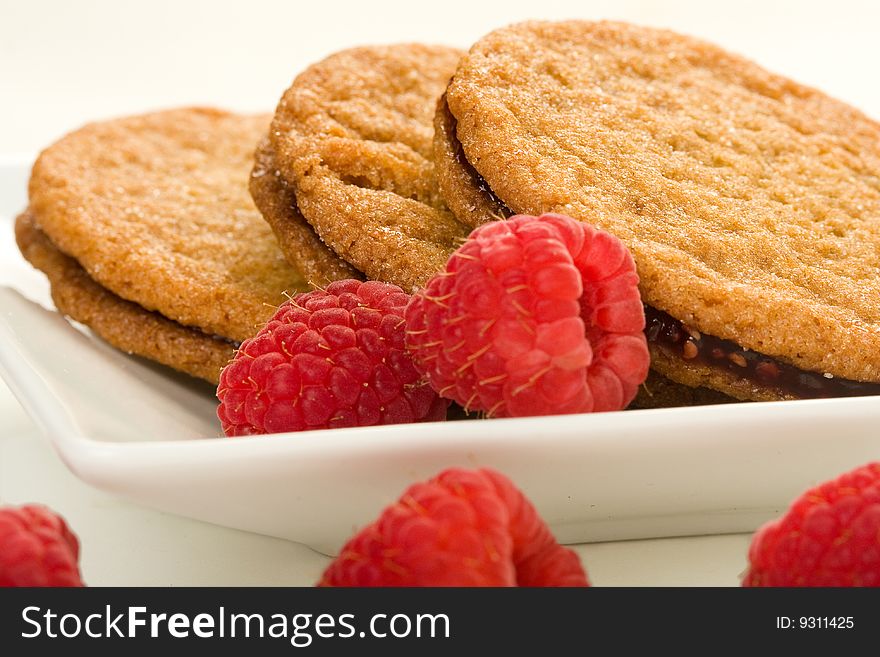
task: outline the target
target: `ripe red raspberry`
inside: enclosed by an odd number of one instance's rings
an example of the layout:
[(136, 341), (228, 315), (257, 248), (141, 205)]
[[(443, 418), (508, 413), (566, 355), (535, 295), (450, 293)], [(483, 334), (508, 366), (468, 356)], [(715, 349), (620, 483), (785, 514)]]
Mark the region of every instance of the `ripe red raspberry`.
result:
[(755, 533), (749, 551), (749, 567), (743, 579), (743, 587), (802, 586), (880, 586), (880, 462), (875, 462), (854, 470), (806, 491), (792, 505), (785, 515), (766, 524)]
[(62, 518), (46, 508), (38, 505), (27, 505), (19, 507), (0, 507), (0, 587), (83, 587), (78, 565), (79, 547), (77, 539)]
[(576, 554), (558, 544), (532, 505), (506, 477), (489, 469), (471, 470), (452, 468), (444, 471), (429, 481), (410, 486), (396, 503), (386, 508), (377, 520), (351, 538), (322, 576), (318, 586), (588, 586), (587, 577)]
[(483, 411), (490, 416), (522, 416), (616, 410), (626, 408), (648, 373), (649, 355), (643, 331), (645, 322), (634, 263), (626, 247), (614, 236), (562, 215), (545, 214), (539, 217), (520, 215), (478, 227), (450, 258), (444, 271), (431, 279), (423, 291), (414, 296), (406, 310), (407, 344), (417, 364), (441, 396), (449, 397), (466, 408)]
[(373, 281), (344, 280), (335, 282), (325, 289), (298, 294), (283, 304), (258, 334), (242, 343), (235, 357), (222, 371), (217, 392), (220, 403), (217, 413), (226, 434), (232, 436), (316, 429), (440, 420), (444, 419), (449, 402), (438, 397), (417, 371), (406, 351), (403, 312), (410, 297), (397, 286)]

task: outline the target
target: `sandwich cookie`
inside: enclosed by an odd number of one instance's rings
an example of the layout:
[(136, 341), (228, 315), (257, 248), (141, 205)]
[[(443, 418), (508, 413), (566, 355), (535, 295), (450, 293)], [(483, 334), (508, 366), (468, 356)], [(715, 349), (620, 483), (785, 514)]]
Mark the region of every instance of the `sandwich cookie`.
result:
[(768, 400), (880, 393), (880, 125), (852, 107), (701, 41), (670, 32), (617, 23), (527, 22), (492, 32), (474, 45), (460, 63), (438, 108), (435, 151), (442, 193), (461, 221), (473, 225), (511, 214), (564, 213), (618, 235), (632, 251), (638, 270), (654, 371), (677, 383), (707, 387), (742, 400)]
[(332, 250), (368, 278), (394, 283), (409, 291), (425, 283), (430, 276), (441, 269), (456, 246), (470, 231), (450, 212), (440, 194), (434, 172), (432, 122), (436, 104), (462, 53), (447, 47), (407, 44), (358, 48), (337, 53), (312, 66), (298, 76), (279, 102), (269, 134), (275, 167), (294, 190), (298, 211)]
[(41, 153), (33, 168), (29, 186), (30, 207), (17, 223), (18, 243), (25, 257), (49, 276), (58, 309), (89, 326), (111, 344), (213, 382), (237, 343), (256, 332), (289, 293), (307, 287), (302, 274), (285, 260), (272, 233), (248, 196), (247, 182), (257, 141), (267, 130), (269, 116), (238, 116), (220, 110), (192, 108), (167, 111), (92, 124), (73, 132)]
[(24, 257), (36, 268), (43, 272), (49, 280), (52, 298), (58, 310), (65, 315), (89, 327), (93, 332), (118, 349), (155, 361), (217, 385), (221, 368), (232, 358), (236, 346), (228, 340), (208, 335), (197, 329), (184, 326), (121, 298), (96, 283), (75, 260), (61, 253), (36, 226), (31, 215), (25, 212), (16, 219), (15, 230), (17, 244)]
[(240, 341), (255, 333), (284, 299), (283, 293), (307, 287), (302, 274), (285, 260), (270, 229), (254, 206), (246, 188), (255, 146), (268, 127), (268, 116), (241, 116), (217, 110), (199, 108), (171, 110), (88, 125), (72, 133), (42, 152), (34, 165), (29, 185), (30, 211), (41, 230), (60, 251), (76, 260), (94, 281), (120, 297), (184, 325), (199, 328), (205, 333)]

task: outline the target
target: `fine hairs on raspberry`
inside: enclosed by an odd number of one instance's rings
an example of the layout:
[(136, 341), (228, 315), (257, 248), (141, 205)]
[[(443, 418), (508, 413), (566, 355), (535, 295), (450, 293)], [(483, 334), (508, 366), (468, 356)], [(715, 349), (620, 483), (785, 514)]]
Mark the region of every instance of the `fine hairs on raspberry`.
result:
[(403, 311), (410, 297), (398, 287), (377, 281), (363, 282), (351, 279), (332, 283), (325, 289), (295, 295), (282, 305), (261, 331), (242, 344), (234, 359), (221, 373), (217, 394), (221, 402), (217, 411), (225, 433), (231, 436), (344, 427), (440, 420), (444, 420), (449, 402), (438, 397), (416, 369), (405, 348)]
[(563, 215), (546, 214), (539, 217), (520, 215), (478, 227), (450, 258), (444, 270), (430, 280), (424, 290), (415, 295), (406, 310), (407, 344), (416, 364), (440, 395), (488, 416), (523, 416), (621, 410), (630, 403), (647, 374), (650, 359), (643, 331), (645, 321), (634, 262), (626, 247), (616, 237)]

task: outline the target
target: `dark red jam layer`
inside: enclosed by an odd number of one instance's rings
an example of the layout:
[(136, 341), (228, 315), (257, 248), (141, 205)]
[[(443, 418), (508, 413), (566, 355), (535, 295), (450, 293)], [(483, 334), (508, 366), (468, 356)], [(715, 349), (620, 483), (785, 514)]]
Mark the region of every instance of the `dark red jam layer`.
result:
[(733, 342), (690, 330), (680, 321), (666, 313), (645, 305), (647, 341), (657, 344), (682, 359), (709, 366), (722, 368), (759, 385), (777, 389), (800, 398), (817, 398), (880, 395), (880, 384), (854, 381), (802, 370), (751, 350), (746, 350)]
[[(658, 309), (645, 305), (646, 323), (645, 331), (648, 342), (656, 344), (684, 360), (724, 369), (742, 378), (761, 386), (772, 388), (799, 398), (819, 398), (880, 395), (880, 384), (854, 381), (803, 370), (750, 350), (745, 349), (733, 342), (687, 329), (681, 321)], [(446, 104), (444, 108), (451, 128), (450, 135), (456, 161), (471, 177), (473, 185), (496, 206), (505, 218), (514, 214), (501, 199), (497, 197), (485, 180), (466, 158), (461, 145), (455, 134), (456, 120)]]

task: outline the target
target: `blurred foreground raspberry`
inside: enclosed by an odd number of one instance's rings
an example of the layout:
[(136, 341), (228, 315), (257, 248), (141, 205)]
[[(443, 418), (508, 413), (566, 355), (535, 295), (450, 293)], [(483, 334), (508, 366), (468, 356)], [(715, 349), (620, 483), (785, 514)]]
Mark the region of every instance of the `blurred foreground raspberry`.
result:
[(880, 463), (871, 463), (808, 490), (797, 498), (785, 515), (764, 525), (754, 535), (749, 552), (749, 567), (744, 577), (743, 587), (801, 586), (831, 586), (835, 587), (880, 586)]
[(19, 507), (0, 507), (0, 587), (83, 587), (78, 564), (79, 548), (77, 539), (62, 518), (45, 507), (37, 505), (26, 505)]
[(575, 552), (559, 545), (532, 505), (508, 478), (490, 469), (470, 470), (451, 468), (428, 481), (410, 486), (396, 503), (386, 508), (377, 520), (362, 530), (347, 543), (322, 576), (318, 586), (521, 586), (525, 587), (588, 586), (587, 577)]

